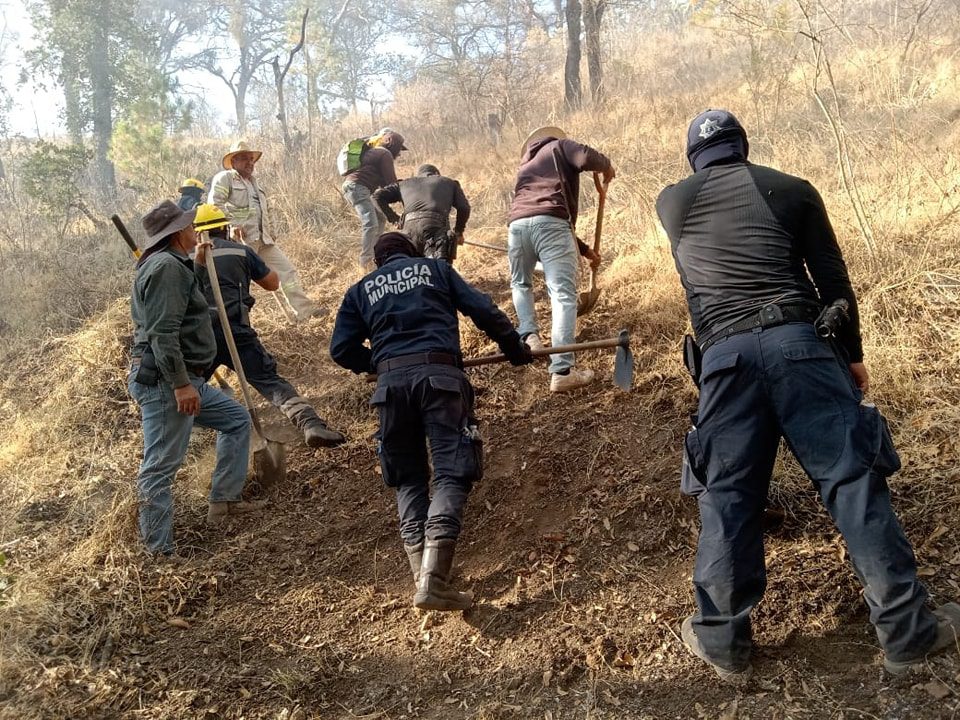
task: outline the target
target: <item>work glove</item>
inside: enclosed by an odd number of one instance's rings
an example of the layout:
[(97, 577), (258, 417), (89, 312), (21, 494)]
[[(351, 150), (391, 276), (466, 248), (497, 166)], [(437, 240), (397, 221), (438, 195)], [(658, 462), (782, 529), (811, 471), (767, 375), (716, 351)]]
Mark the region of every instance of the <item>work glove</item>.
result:
[(514, 351), (507, 354), (508, 360), (514, 367), (526, 365), (534, 362), (535, 358), (526, 342), (520, 341), (517, 347)]

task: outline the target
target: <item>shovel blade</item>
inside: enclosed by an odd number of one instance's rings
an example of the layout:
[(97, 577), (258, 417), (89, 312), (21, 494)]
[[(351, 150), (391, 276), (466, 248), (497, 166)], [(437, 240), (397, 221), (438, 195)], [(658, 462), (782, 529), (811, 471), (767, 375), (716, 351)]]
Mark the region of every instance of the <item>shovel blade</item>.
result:
[(629, 345), (629, 339), (625, 331), (622, 331), (620, 336), (621, 344), (617, 346), (615, 356), (614, 379), (616, 385), (624, 391), (630, 391), (634, 373), (634, 364), (632, 352)]
[(265, 439), (264, 447), (253, 451), (253, 476), (263, 490), (267, 489), (278, 483), (283, 482), (286, 477), (286, 465), (285, 444), (273, 440)]
[(583, 291), (578, 295), (577, 306), (577, 317), (587, 314), (593, 310), (597, 303), (601, 292), (600, 288), (594, 288), (591, 290)]

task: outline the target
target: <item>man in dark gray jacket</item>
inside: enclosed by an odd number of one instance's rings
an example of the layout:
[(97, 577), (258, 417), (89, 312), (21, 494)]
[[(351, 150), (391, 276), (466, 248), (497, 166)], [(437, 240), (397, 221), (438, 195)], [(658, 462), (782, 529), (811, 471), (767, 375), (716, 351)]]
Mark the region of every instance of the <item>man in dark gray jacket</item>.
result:
[[(454, 262), (458, 245), (464, 242), (463, 234), (470, 215), (470, 205), (458, 181), (441, 175), (437, 167), (429, 164), (419, 166), (416, 176), (387, 186), (376, 191), (372, 197), (389, 221), (395, 223), (410, 239), (424, 256)], [(403, 216), (398, 215), (389, 205), (399, 202), (403, 203)], [(449, 216), (454, 208), (457, 214), (454, 227), (451, 232)]]

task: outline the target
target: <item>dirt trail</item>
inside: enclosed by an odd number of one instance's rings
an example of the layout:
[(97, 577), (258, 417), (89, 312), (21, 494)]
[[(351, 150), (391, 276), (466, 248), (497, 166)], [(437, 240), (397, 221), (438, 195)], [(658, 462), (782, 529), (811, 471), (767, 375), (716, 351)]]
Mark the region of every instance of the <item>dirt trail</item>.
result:
[[(676, 397), (690, 397), (680, 374), (666, 377), (643, 366), (646, 358), (663, 347), (637, 333), (637, 388), (625, 395), (611, 385), (611, 353), (583, 358), (602, 378), (591, 388), (566, 397), (549, 396), (544, 368), (487, 367), (472, 372), (488, 454), (487, 475), (472, 494), (458, 557), (460, 583), (474, 591), (478, 605), (466, 614), (423, 614), (411, 608), (412, 583), (398, 537), (393, 499), (381, 482), (370, 438), (376, 424), (366, 404), (370, 386), (335, 369), (323, 352), (332, 320), (307, 325), (294, 350), (277, 353), (305, 394), (315, 399), (333, 424), (350, 430), (351, 443), (335, 451), (312, 451), (298, 443), (289, 448), (290, 481), (275, 491), (264, 516), (215, 531), (204, 526), (202, 506), (178, 505), (177, 532), (191, 561), (183, 567), (161, 567), (138, 560), (121, 565), (140, 590), (138, 599), (114, 597), (109, 556), (89, 572), (94, 589), (85, 610), (35, 634), (30, 648), (47, 659), (44, 670), (23, 670), (16, 686), (0, 685), (0, 717), (171, 718), (404, 718), (505, 720), (509, 718), (931, 718), (954, 716), (957, 660), (936, 660), (932, 668), (945, 684), (931, 684), (932, 676), (892, 681), (882, 675), (864, 604), (823, 512), (801, 523), (789, 515), (783, 531), (769, 539), (770, 591), (756, 614), (757, 682), (744, 692), (723, 687), (702, 663), (688, 655), (678, 638), (679, 621), (691, 610), (690, 574), (697, 531), (696, 504), (678, 494), (679, 446), (686, 422)], [(602, 303), (584, 327), (585, 339), (613, 334), (626, 313)], [(21, 521), (38, 537), (57, 519), (40, 512)], [(67, 638), (100, 627), (100, 635), (80, 648)], [(509, 300), (493, 276), (486, 283), (502, 304)], [(483, 340), (467, 332), (469, 353), (483, 351)], [(60, 600), (69, 609), (74, 586), (65, 586)]]

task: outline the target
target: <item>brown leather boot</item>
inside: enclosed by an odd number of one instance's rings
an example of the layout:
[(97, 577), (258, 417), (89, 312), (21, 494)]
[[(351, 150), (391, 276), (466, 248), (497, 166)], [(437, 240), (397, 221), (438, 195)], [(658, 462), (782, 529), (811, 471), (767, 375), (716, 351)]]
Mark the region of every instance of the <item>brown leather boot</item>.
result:
[(415, 586), (419, 585), (418, 584), (422, 562), (424, 543), (422, 540), (420, 543), (411, 545), (404, 543), (404, 549), (407, 555)]
[(267, 505), (266, 501), (257, 501), (253, 502), (239, 501), (231, 502), (210, 502), (208, 510), (207, 521), (207, 525), (218, 525), (222, 524), (232, 517), (241, 514), (250, 513), (262, 509)]
[(473, 602), (472, 594), (460, 592), (449, 586), (449, 578), (452, 570), (456, 541), (451, 539), (425, 540), (417, 592), (414, 597), (414, 606), (421, 609), (448, 611), (465, 610), (470, 608)]

